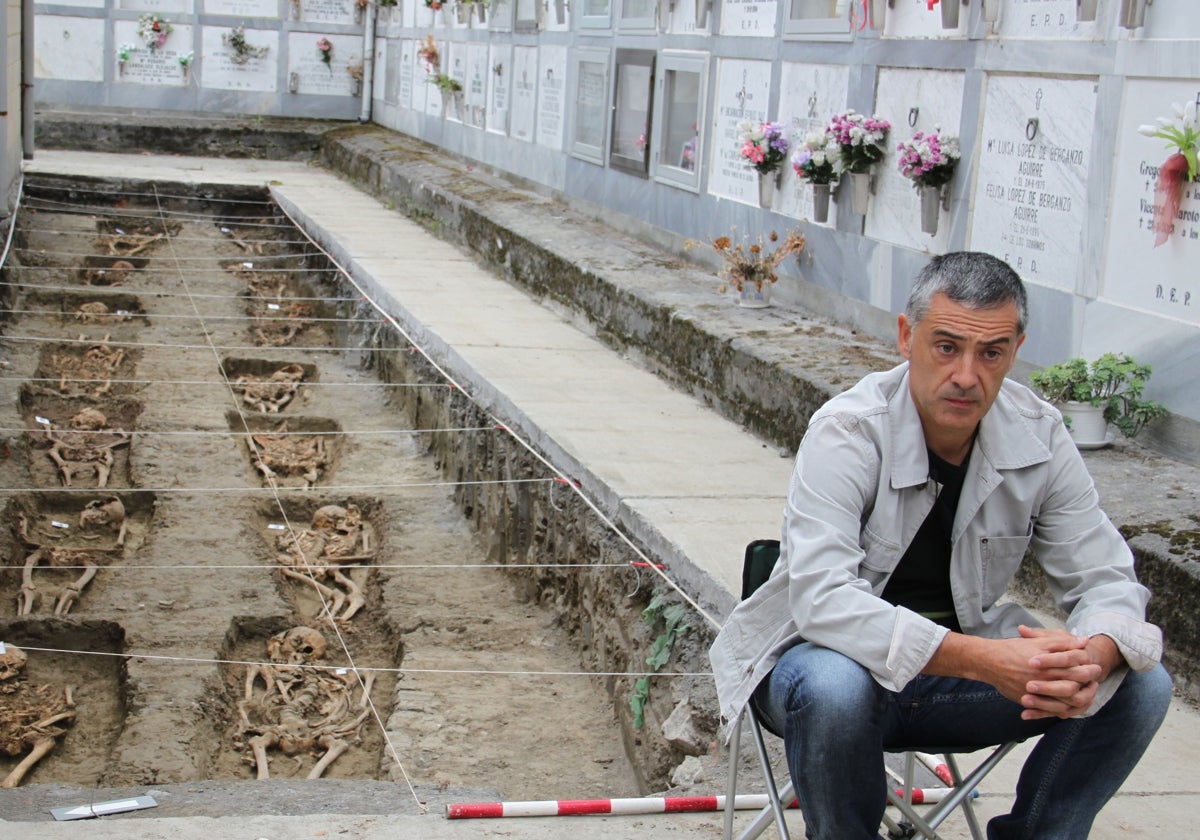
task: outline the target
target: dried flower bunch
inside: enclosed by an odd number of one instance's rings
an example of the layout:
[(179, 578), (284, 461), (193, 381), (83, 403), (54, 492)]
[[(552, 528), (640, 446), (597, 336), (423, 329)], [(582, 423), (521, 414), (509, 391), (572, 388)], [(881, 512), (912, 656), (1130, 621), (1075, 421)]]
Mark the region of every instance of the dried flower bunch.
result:
[(317, 48), (319, 55), (321, 61), (327, 65), (331, 63), (332, 59), (333, 45), (327, 37), (322, 36), (317, 41)]
[[(772, 231), (764, 238), (761, 234), (752, 240), (748, 235), (735, 242), (730, 236), (720, 236), (709, 243), (722, 257), (724, 264), (718, 275), (722, 281), (721, 291), (725, 291), (729, 285), (740, 292), (752, 283), (760, 292), (764, 283), (774, 284), (779, 279), (775, 271), (789, 256), (801, 254), (805, 250), (806, 240), (798, 228), (789, 231), (781, 240), (778, 232)], [(687, 240), (684, 247), (688, 250), (703, 243), (695, 240)]]
[(951, 180), (961, 156), (958, 137), (941, 135), (939, 126), (929, 133), (916, 132), (910, 141), (899, 143), (896, 148), (900, 155), (898, 170), (917, 187), (941, 187)]
[(793, 169), (799, 178), (813, 184), (829, 184), (838, 179), (838, 173), (835, 168), (835, 163), (840, 150), (830, 129), (826, 127), (821, 130), (807, 133), (800, 144), (797, 153), (792, 160)]
[(238, 25), (229, 32), (222, 35), (223, 44), (233, 49), (233, 53), (230, 57), (230, 61), (238, 65), (244, 65), (251, 59), (260, 58), (266, 55), (269, 50), (269, 46), (253, 46), (246, 39), (244, 25)]
[(835, 166), (839, 172), (864, 173), (868, 171), (871, 165), (881, 160), (885, 154), (885, 144), (891, 124), (877, 116), (867, 117), (850, 109), (845, 114), (835, 115), (831, 120), (827, 129), (833, 136), (839, 147), (839, 153)]
[(742, 146), (739, 153), (745, 160), (749, 161), (760, 174), (768, 174), (780, 169), (786, 159), (790, 144), (785, 134), (784, 127), (781, 123), (765, 122), (757, 126), (749, 121), (740, 124)]
[(433, 35), (429, 33), (422, 42), (418, 50), (418, 55), (425, 61), (427, 71), (432, 71), (439, 67), (440, 63), (440, 54)]

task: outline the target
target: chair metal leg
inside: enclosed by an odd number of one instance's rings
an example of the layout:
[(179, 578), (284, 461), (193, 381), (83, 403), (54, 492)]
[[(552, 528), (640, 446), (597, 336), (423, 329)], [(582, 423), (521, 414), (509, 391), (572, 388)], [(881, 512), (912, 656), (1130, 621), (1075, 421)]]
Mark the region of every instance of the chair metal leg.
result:
[[(760, 763), (767, 782), (767, 791), (771, 808), (774, 813), (777, 827), (781, 840), (790, 840), (784, 812), (784, 806), (776, 786), (773, 772), (760, 725), (752, 708), (747, 710), (750, 720)], [(789, 780), (789, 790), (791, 785)]]
[(724, 819), (724, 840), (732, 840), (733, 823), (735, 810), (735, 799), (737, 791), (737, 778), (740, 750), (741, 732), (745, 714), (744, 712), (735, 722), (729, 745), (729, 764)]
[(752, 840), (760, 835), (774, 818), (781, 840), (790, 840), (784, 815), (785, 803), (793, 798), (793, 787), (790, 779), (781, 793), (777, 790), (774, 776), (761, 728), (752, 709), (747, 708), (734, 724), (729, 746), (729, 769), (724, 814), (724, 840), (732, 840), (737, 786), (738, 766), (742, 728), (745, 721), (749, 718), (759, 761), (766, 784), (769, 806), (763, 809), (752, 823), (739, 836), (738, 840)]

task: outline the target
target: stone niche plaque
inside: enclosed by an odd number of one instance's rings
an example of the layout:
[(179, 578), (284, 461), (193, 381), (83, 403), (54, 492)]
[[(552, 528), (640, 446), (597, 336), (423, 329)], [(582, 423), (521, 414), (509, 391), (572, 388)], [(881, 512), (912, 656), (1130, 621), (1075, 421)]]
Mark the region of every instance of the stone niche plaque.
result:
[(1093, 38), (1099, 35), (1098, 25), (1105, 15), (1099, 13), (1095, 21), (1077, 21), (1076, 10), (1076, 0), (1002, 0), (1001, 16), (996, 28), (997, 34), (1002, 37), (1027, 39), (1046, 38)]
[(103, 81), (106, 61), (115, 61), (115, 57), (104, 52), (106, 20), (99, 18), (83, 18), (53, 15), (36, 15), (34, 31), (34, 78), (94, 82)]
[(419, 51), (422, 41), (417, 41), (417, 52), (415, 56), (414, 101), (418, 101), (423, 104), (424, 113), (433, 117), (441, 117), (443, 113), (443, 103), (440, 90), (431, 80), (432, 76), (439, 72), (448, 72), (448, 47), (444, 41), (437, 44), (441, 63), (439, 67), (430, 66), (420, 55)]
[(105, 8), (105, 0), (56, 0), (55, 5), (62, 6), (67, 6), (79, 8)]
[(232, 30), (228, 27), (204, 26), (201, 33), (204, 62), (201, 80), (204, 88), (211, 89), (273, 92), (277, 90), (279, 55), (279, 32), (275, 30), (245, 30), (244, 35), (249, 47), (267, 48), (262, 56), (246, 56), (244, 61), (238, 61), (236, 52), (224, 42)]
[(1020, 76), (988, 77), (984, 118), (978, 148), (970, 151), (979, 157), (970, 234), (971, 247), (1004, 258), (1026, 281), (1069, 291), (1076, 290), (1082, 246), (1082, 228), (1085, 219), (1091, 139), (1094, 132), (1096, 82), (1090, 79), (1075, 80)]
[(965, 34), (967, 22), (970, 16), (971, 6), (965, 6), (960, 10), (959, 27), (955, 29), (942, 29), (941, 9), (935, 5), (932, 10), (928, 7), (927, 0), (894, 0), (894, 4), (889, 8), (885, 17), (883, 34), (887, 37), (904, 38), (922, 38), (959, 37)]
[(488, 48), (486, 44), (473, 42), (468, 45), (467, 56), (467, 71), (465, 89), (465, 99), (468, 112), (468, 124), (476, 128), (484, 128), (486, 116), (488, 69)]
[(1163, 139), (1146, 137), (1136, 132), (1139, 125), (1155, 123), (1158, 117), (1173, 118), (1172, 104), (1200, 99), (1200, 81), (1128, 79), (1125, 86), (1123, 111), (1118, 129), (1113, 189), (1101, 297), (1126, 306), (1200, 325), (1200, 182), (1184, 183), (1181, 203), (1172, 231), (1164, 243), (1156, 248), (1153, 227), (1153, 202), (1159, 166), (1172, 154)]
[(424, 90), (419, 102), (416, 101), (415, 80), (417, 69), (416, 42), (409, 39), (404, 39), (399, 42), (398, 72), (397, 85), (397, 97), (400, 107), (414, 110), (419, 112), (424, 110)]
[(262, 18), (276, 18), (279, 13), (279, 5), (278, 0), (203, 0), (203, 10), (204, 14)]
[(713, 139), (708, 189), (710, 194), (758, 206), (758, 173), (740, 157), (740, 122), (747, 121), (762, 123), (768, 116), (771, 62), (754, 60), (720, 59), (718, 63), (717, 80), (712, 135)]
[[(193, 12), (192, 0), (120, 0), (117, 6), (120, 10), (140, 12), (158, 12), (165, 15), (169, 13), (189, 15)], [(272, 15), (277, 13), (272, 9)]]
[[(917, 130), (927, 133), (939, 127), (944, 134), (959, 136), (965, 77), (961, 71), (938, 71), (918, 69), (882, 68), (878, 75), (876, 112), (893, 124), (888, 139), (888, 156), (874, 168), (875, 192), (869, 202), (864, 231), (867, 236), (916, 250), (945, 253), (949, 239), (949, 213), (941, 211), (937, 234), (933, 236), (923, 233), (920, 227), (920, 198), (911, 181), (903, 176), (898, 169), (896, 145), (911, 138)], [(956, 179), (969, 178), (969, 157), (968, 163), (960, 165), (955, 174)]]
[[(789, 139), (794, 144), (783, 173), (782, 189), (777, 193), (776, 206), (779, 213), (795, 218), (813, 218), (813, 191), (811, 186), (796, 176), (790, 162), (805, 134), (823, 128), (834, 114), (845, 111), (849, 78), (849, 66), (830, 64), (807, 64), (784, 62), (781, 68), (781, 96), (778, 120), (789, 127)], [(836, 208), (831, 206), (829, 226), (836, 220)]]
[[(362, 38), (354, 35), (336, 35), (311, 32), (289, 32), (288, 37), (288, 67), (289, 89), (293, 93), (305, 95), (352, 96), (352, 78), (347, 69), (351, 63), (360, 64), (362, 60)], [(316, 44), (322, 37), (327, 38), (333, 45), (330, 64), (324, 63)]]
[(707, 33), (709, 27), (701, 28), (697, 26), (696, 17), (696, 3), (685, 0), (676, 0), (669, 8), (667, 19), (666, 32), (670, 34), (693, 34), (698, 32)]
[[(778, 16), (778, 0), (724, 0), (721, 4), (720, 25), (720, 34), (770, 38), (776, 36), (776, 23)], [(687, 5), (687, 0), (678, 0), (677, 5)], [(694, 28), (695, 15), (694, 9), (691, 13)]]
[(376, 39), (375, 46), (375, 54), (373, 58), (372, 98), (394, 104), (394, 76), (393, 67), (389, 63), (389, 42), (385, 39)]
[(538, 82), (537, 73), (538, 59), (536, 47), (516, 46), (513, 52), (512, 108), (510, 128), (511, 137), (533, 143), (535, 139), (537, 92)]
[(193, 51), (192, 25), (173, 25), (173, 29), (164, 45), (152, 50), (137, 36), (137, 20), (119, 20), (113, 22), (113, 44), (130, 44), (136, 47), (125, 62), (116, 62), (117, 67), (115, 81), (124, 84), (136, 84), (162, 86), (183, 86), (187, 84), (188, 77), (178, 59), (182, 55)]
[(537, 144), (556, 150), (561, 150), (563, 146), (566, 81), (566, 68), (567, 54), (565, 46), (546, 46), (541, 48), (538, 75), (539, 86), (538, 95)]
[(513, 71), (512, 46), (501, 44), (489, 46), (488, 73), (488, 91), (486, 121), (486, 131), (502, 134), (508, 134), (509, 113), (511, 109), (511, 90)]
[(1154, 0), (1146, 11), (1144, 28), (1141, 32), (1146, 39), (1193, 39), (1200, 38), (1200, 21), (1195, 0)]
[(354, 0), (289, 0), (289, 4), (299, 4), (300, 20), (307, 23), (320, 23), (340, 25), (354, 25), (355, 19)]
[(443, 107), (449, 107), (449, 111), (445, 114), (446, 118), (454, 121), (466, 123), (467, 119), (465, 113), (460, 113), (459, 104), (465, 112), (465, 96), (467, 72), (466, 43), (451, 40), (443, 46), (443, 67), (450, 76), (460, 84), (463, 92), (457, 97), (451, 95), (449, 103), (440, 88), (437, 95), (442, 99)]

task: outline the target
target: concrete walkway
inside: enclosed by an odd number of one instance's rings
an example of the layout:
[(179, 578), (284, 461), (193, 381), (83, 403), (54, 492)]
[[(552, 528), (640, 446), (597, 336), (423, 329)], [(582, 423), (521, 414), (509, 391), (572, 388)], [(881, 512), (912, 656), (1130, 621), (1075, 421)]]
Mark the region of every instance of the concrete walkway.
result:
[[(370, 292), (373, 298), (480, 400), (551, 457), (559, 468), (582, 479), (585, 491), (609, 509), (620, 509), (622, 524), (637, 529), (637, 537), (666, 556), (684, 559), (669, 565), (675, 579), (702, 603), (722, 602), (715, 590), (737, 591), (741, 548), (751, 538), (776, 534), (791, 460), (594, 340), (556, 312), (478, 266), (472, 259), (329, 173), (301, 164), (40, 151), (29, 172), (206, 183), (270, 184), (280, 204)], [(439, 816), (324, 815), (299, 817), (111, 818), (86, 823), (4, 822), (5, 794), (0, 792), (0, 836), (31, 839), (67, 837), (170, 837), (182, 840), (218, 837), (396, 837), (463, 838), (476, 836), (557, 837), (720, 836), (720, 815), (448, 822)], [(1177, 703), (1150, 753), (1100, 819), (1092, 837), (1103, 839), (1189, 837), (1192, 816), (1200, 804), (1200, 782), (1191, 771), (1200, 742), (1200, 714)], [(978, 807), (985, 816), (1005, 811), (1020, 762), (1010, 758), (984, 785)], [(969, 837), (962, 822), (949, 823), (945, 838)]]

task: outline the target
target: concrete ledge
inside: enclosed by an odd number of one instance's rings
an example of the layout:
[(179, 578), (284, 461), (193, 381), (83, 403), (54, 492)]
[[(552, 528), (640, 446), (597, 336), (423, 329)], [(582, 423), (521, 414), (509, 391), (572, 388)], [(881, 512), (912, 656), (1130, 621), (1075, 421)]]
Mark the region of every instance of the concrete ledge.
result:
[[(810, 312), (788, 307), (742, 311), (717, 292), (714, 272), (662, 248), (644, 243), (552, 198), (450, 159), (433, 146), (377, 127), (358, 127), (326, 133), (322, 142), (322, 160), (349, 179), (445, 239), (466, 248), (479, 260), (609, 344), (788, 454), (796, 447), (815, 408), (868, 372), (888, 368), (899, 361), (893, 347)], [(1200, 596), (1196, 562), (1200, 557), (1200, 470), (1122, 441), (1110, 449), (1086, 454), (1107, 512), (1128, 537), (1138, 559), (1141, 577), (1154, 593), (1149, 615), (1164, 628), (1168, 647), (1167, 662), (1184, 694), (1200, 700), (1200, 640), (1193, 606)], [(1027, 600), (1040, 603), (1044, 589), (1032, 572), (1021, 579), (1018, 592)]]

